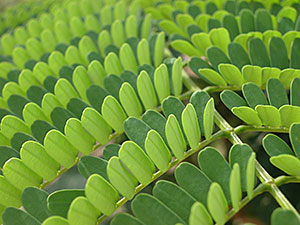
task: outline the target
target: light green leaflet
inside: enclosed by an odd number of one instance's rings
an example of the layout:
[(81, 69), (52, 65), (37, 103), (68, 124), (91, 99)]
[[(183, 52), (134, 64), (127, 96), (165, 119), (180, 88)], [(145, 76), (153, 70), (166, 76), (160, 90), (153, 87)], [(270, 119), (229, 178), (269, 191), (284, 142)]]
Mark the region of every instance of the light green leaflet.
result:
[(251, 155), (251, 157), (249, 159), (246, 171), (246, 176), (247, 190), (247, 194), (249, 198), (251, 198), (253, 194), (253, 190), (255, 185), (256, 178), (255, 173), (256, 172), (255, 168), (256, 164), (255, 154), (254, 151)]
[(196, 112), (194, 107), (190, 102), (185, 108), (182, 113), (182, 123), (184, 132), (186, 136), (191, 149), (196, 149), (201, 139), (201, 134), (199, 125)]
[(155, 168), (151, 161), (146, 155), (142, 149), (135, 143), (131, 141), (127, 141), (122, 144), (122, 145), (119, 151), (119, 157), (120, 159), (137, 179), (140, 183), (146, 185), (151, 181)]
[(203, 69), (199, 69), (199, 73), (202, 75), (208, 80), (212, 83), (219, 86), (226, 86), (227, 84), (226, 82), (220, 74), (215, 71), (211, 69), (206, 69), (207, 68)]
[(261, 120), (263, 125), (274, 127), (280, 127), (281, 125), (281, 120), (279, 111), (276, 107), (269, 105), (257, 105), (255, 108), (256, 111)]
[(271, 157), (270, 160), (270, 161), (273, 165), (277, 167), (286, 173), (293, 176), (299, 176), (300, 174), (300, 162), (298, 158), (292, 155), (285, 154), (281, 154), (281, 155)]
[(67, 24), (63, 20), (59, 21), (55, 24), (54, 31), (56, 35), (58, 42), (65, 43), (67, 43), (66, 44), (70, 42), (72, 38), (72, 35), (69, 29)]
[(138, 117), (142, 114), (143, 110), (139, 100), (133, 88), (128, 82), (124, 82), (121, 87), (120, 91), (119, 92), (119, 98), (122, 105), (124, 109), (128, 116)]
[(125, 29), (126, 37), (128, 38), (132, 37), (136, 37), (138, 36), (137, 32), (138, 30), (137, 25), (137, 23), (138, 25), (136, 16), (133, 15), (129, 16), (126, 20), (125, 25)]
[(155, 88), (157, 92), (160, 103), (161, 102), (167, 97), (170, 95), (170, 87), (168, 70), (166, 65), (164, 64), (162, 64), (155, 70), (154, 75), (154, 82)]
[(104, 214), (109, 216), (113, 213), (116, 207), (116, 203), (119, 199), (119, 196), (117, 192), (112, 186), (109, 182), (107, 182), (104, 178), (97, 174), (92, 174), (87, 181), (85, 188), (85, 194), (87, 198), (93, 206), (99, 210)]
[(87, 66), (88, 62), (83, 59), (78, 49), (74, 46), (69, 46), (66, 51), (65, 54), (65, 58), (66, 62), (70, 65), (78, 64), (82, 64), (86, 66)]
[(102, 87), (103, 87), (104, 81), (105, 76), (106, 78), (106, 73), (102, 65), (98, 60), (95, 60), (91, 62), (88, 67), (88, 74), (93, 84), (96, 84)]
[(240, 87), (241, 87), (244, 82), (243, 76), (242, 75), (239, 69), (235, 66), (231, 64), (219, 64), (218, 68), (220, 72), (224, 78), (227, 82), (228, 84), (233, 85)]
[(70, 206), (68, 213), (68, 221), (70, 225), (82, 224), (89, 225), (94, 225), (97, 221), (97, 219), (100, 214), (100, 213), (87, 199), (87, 198), (80, 196), (73, 200)]
[(107, 166), (107, 173), (110, 183), (117, 189), (119, 193), (128, 199), (132, 199), (134, 197), (135, 193), (135, 188), (137, 185), (137, 181), (123, 166), (119, 158), (115, 156), (114, 156), (110, 158), (110, 159)]
[(33, 123), (35, 122), (33, 121), (39, 120), (46, 121), (50, 123), (50, 122), (42, 110), (36, 103), (31, 102), (27, 104), (26, 104), (23, 110), (23, 117), (25, 122), (30, 128)]
[(173, 48), (178, 51), (186, 55), (191, 56), (197, 56), (201, 57), (202, 56), (201, 52), (196, 49), (193, 45), (188, 42), (184, 40), (176, 40), (171, 43), (172, 48)]
[(12, 55), (13, 60), (15, 64), (16, 64), (19, 69), (24, 69), (25, 64), (30, 58), (30, 57), (27, 53), (25, 49), (21, 47), (18, 47), (14, 48)]
[(173, 91), (175, 96), (179, 96), (181, 94), (182, 90), (182, 60), (180, 56), (179, 58), (177, 58), (173, 65), (172, 70), (172, 77)]
[(4, 100), (7, 102), (7, 100), (8, 100), (10, 96), (15, 95), (20, 95), (25, 97), (25, 94), (18, 85), (14, 82), (9, 82), (7, 83), (6, 83), (2, 91), (2, 95)]
[(199, 202), (195, 202), (197, 203), (194, 203), (191, 209), (189, 220), (189, 225), (200, 225), (198, 224), (205, 225), (212, 225), (213, 223), (213, 222), (209, 214), (204, 206)]
[(79, 42), (78, 46), (80, 53), (84, 60), (88, 61), (88, 54), (92, 52), (98, 52), (98, 50), (96, 46), (90, 37), (86, 36), (83, 36)]
[(154, 57), (153, 59), (155, 68), (156, 67), (158, 67), (162, 61), (164, 56), (165, 37), (165, 33), (164, 32), (160, 32), (157, 37), (154, 49)]
[(91, 86), (92, 83), (91, 82), (87, 71), (83, 66), (79, 66), (74, 70), (72, 78), (73, 82), (73, 83), (81, 98), (83, 100), (86, 102), (88, 102), (88, 100), (86, 94), (87, 89)]
[(45, 50), (45, 51), (49, 52), (53, 52), (54, 51), (57, 44), (57, 42), (53, 32), (49, 29), (45, 29), (41, 34), (41, 41), (42, 45)]
[(217, 29), (212, 29), (209, 33), (210, 38), (212, 43), (217, 47), (219, 48), (228, 55), (228, 52), (227, 47), (231, 41), (230, 40), (229, 34), (227, 30), (224, 28), (219, 28)]
[(125, 43), (125, 45), (124, 43), (120, 49), (120, 61), (124, 69), (124, 70), (128, 70), (133, 72), (136, 73), (137, 73), (138, 66), (137, 63), (135, 56), (129, 44)]
[(236, 213), (239, 209), (240, 203), (242, 197), (241, 184), (240, 172), (240, 168), (238, 163), (233, 164), (233, 168), (230, 177), (230, 184), (229, 182), (230, 188), (230, 194), (233, 207)]
[(26, 141), (22, 146), (20, 153), (21, 158), (25, 165), (33, 171), (44, 179), (48, 181), (52, 181), (56, 176), (60, 166), (56, 161), (47, 154), (43, 146), (37, 142), (33, 141)]
[(12, 206), (19, 208), (22, 205), (20, 199), (21, 201), (21, 193), (23, 193), (11, 184), (8, 181), (4, 176), (0, 176), (0, 187), (1, 185), (0, 194), (0, 204), (7, 207)]
[(68, 168), (72, 167), (75, 162), (78, 152), (73, 145), (69, 142), (65, 136), (58, 131), (56, 130), (52, 130), (47, 133), (47, 134), (44, 140), (44, 146), (46, 150), (47, 153), (54, 159), (63, 166), (67, 168)]
[(246, 106), (242, 106), (240, 107), (233, 107), (232, 110), (233, 113), (242, 120), (246, 122), (248, 124), (259, 126), (260, 126), (263, 124), (258, 116), (257, 112), (256, 112), (251, 108)]
[(1, 122), (1, 130), (4, 135), (9, 139), (11, 139), (14, 135), (15, 133), (20, 132), (31, 135), (30, 129), (29, 128), (22, 120), (15, 116), (9, 115), (8, 115), (4, 117)]
[(46, 93), (43, 98), (42, 103), (42, 109), (46, 116), (50, 119), (51, 112), (57, 107), (62, 107), (62, 105), (58, 100), (56, 96), (51, 93)]
[(185, 32), (182, 31), (173, 21), (167, 20), (162, 20), (159, 24), (160, 27), (165, 31), (170, 34), (176, 33), (177, 34), (184, 36), (186, 36)]
[(207, 200), (207, 206), (211, 215), (218, 225), (219, 224), (225, 224), (227, 218), (226, 214), (228, 210), (228, 205), (223, 191), (221, 187), (218, 183), (212, 183), (209, 190)]
[(38, 187), (42, 182), (42, 178), (35, 173), (26, 166), (25, 165), (20, 159), (14, 158), (12, 158), (6, 162), (3, 168), (3, 174), (8, 181), (17, 188), (22, 191), (27, 187), (33, 186)]
[(147, 72), (143, 70), (138, 77), (137, 82), (137, 87), (139, 95), (144, 106), (146, 110), (149, 109), (154, 109), (157, 105), (157, 100), (154, 88), (153, 87), (152, 82)]
[(213, 45), (212, 44), (210, 39), (209, 34), (205, 33), (195, 33), (197, 34), (193, 34), (191, 40), (192, 38), (192, 42), (200, 52), (202, 56), (205, 56), (206, 54), (206, 49)]
[(42, 46), (40, 42), (37, 40), (33, 38), (31, 38), (27, 40), (25, 45), (26, 47), (26, 49), (31, 58), (35, 60), (40, 60), (41, 56), (43, 55), (45, 51)]
[(57, 51), (53, 51), (55, 52), (52, 52), (48, 59), (48, 63), (51, 69), (53, 70), (55, 74), (59, 74), (59, 70), (65, 65), (67, 65), (67, 63), (63, 55), (61, 55), (63, 54)]
[(211, 136), (213, 132), (214, 124), (214, 111), (215, 109), (214, 104), (214, 100), (212, 97), (207, 103), (204, 110), (203, 117), (204, 135), (206, 139), (209, 139)]
[(121, 46), (125, 41), (125, 37), (124, 28), (122, 22), (120, 20), (115, 20), (111, 26), (111, 35), (114, 45), (118, 46), (116, 47), (121, 47)]
[(300, 107), (289, 105), (283, 105), (279, 110), (281, 118), (282, 124), (282, 125), (286, 127), (290, 127), (292, 123), (296, 122), (300, 122)]
[[(25, 92), (32, 86), (34, 85), (36, 86), (40, 86), (40, 85), (33, 72), (27, 69), (24, 69), (20, 74), (18, 80), (18, 82), (22, 90)], [(43, 76), (43, 74), (39, 75), (42, 76)]]
[(149, 64), (147, 65), (152, 65), (148, 41), (146, 39), (142, 39), (139, 43), (137, 47), (137, 56), (139, 64), (140, 65)]
[(117, 133), (122, 133), (124, 129), (123, 127), (123, 123), (126, 119), (127, 117), (121, 106), (117, 100), (112, 96), (107, 96), (104, 100), (101, 111), (104, 119)]
[(73, 145), (84, 155), (88, 155), (93, 151), (93, 147), (95, 144), (95, 139), (87, 132), (83, 128), (81, 123), (78, 119), (74, 118), (70, 118), (66, 123), (64, 130), (65, 135), (69, 142)]
[(61, 104), (65, 107), (66, 107), (69, 102), (72, 98), (79, 98), (78, 94), (77, 93), (71, 84), (65, 79), (59, 79), (56, 84), (55, 87), (54, 91), (55, 95)]
[(162, 138), (157, 131), (153, 130), (150, 130), (147, 135), (145, 142), (145, 148), (147, 153), (151, 159), (160, 171), (164, 172), (168, 170), (170, 161), (171, 161), (171, 155), (168, 148), (164, 142)]
[(152, 16), (151, 14), (147, 14), (144, 18), (144, 19), (141, 29), (141, 38), (148, 38), (149, 36), (152, 24)]
[(106, 30), (104, 30), (99, 34), (97, 42), (101, 53), (103, 57), (104, 56), (106, 55), (105, 50), (106, 47), (111, 44), (111, 40), (109, 32)]
[(186, 145), (183, 134), (180, 127), (178, 122), (176, 118), (172, 113), (168, 118), (165, 129), (166, 137), (169, 145), (176, 158), (181, 161), (184, 157), (184, 153), (186, 150)]
[(260, 86), (262, 85), (262, 68), (257, 66), (247, 65), (242, 68), (242, 73), (245, 80), (245, 81), (250, 82), (252, 82)]
[(87, 107), (84, 111), (83, 111), (81, 119), (81, 123), (83, 128), (91, 135), (101, 144), (104, 144), (108, 142), (110, 134), (112, 133), (112, 129), (111, 128), (103, 118), (95, 109)]
[(51, 216), (53, 217), (49, 217), (41, 224), (44, 225), (69, 225), (68, 221), (65, 219), (59, 216)]
[(122, 72), (122, 67), (119, 60), (118, 56), (114, 53), (112, 52), (110, 52), (107, 56), (104, 61), (104, 67), (107, 74), (111, 74), (120, 75)]

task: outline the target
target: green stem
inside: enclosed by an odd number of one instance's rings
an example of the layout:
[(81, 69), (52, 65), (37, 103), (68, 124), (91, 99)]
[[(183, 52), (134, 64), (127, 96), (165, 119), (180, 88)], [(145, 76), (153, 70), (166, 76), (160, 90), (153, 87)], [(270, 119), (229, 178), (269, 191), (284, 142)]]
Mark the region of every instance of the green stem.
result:
[(300, 183), (300, 176), (279, 176), (281, 177), (277, 177), (274, 181), (274, 183), (278, 186), (280, 186), (284, 184), (293, 183)]
[[(228, 135), (226, 131), (221, 130), (219, 131), (213, 135), (208, 139), (201, 142), (199, 144), (197, 147), (198, 148), (188, 150), (185, 154), (183, 159), (181, 160), (176, 159), (174, 158), (172, 162), (170, 164), (167, 171), (173, 167), (177, 165), (192, 155), (208, 145), (214, 141), (218, 139), (226, 137)], [(135, 195), (137, 194), (151, 183), (160, 177), (165, 173), (161, 171), (157, 171), (157, 172), (153, 174), (151, 181), (148, 182), (148, 184), (141, 184), (136, 187), (135, 191)], [(116, 209), (120, 207), (128, 201), (128, 199), (124, 197), (123, 198), (119, 200), (116, 204)], [(97, 222), (97, 224), (99, 224), (108, 216), (103, 215), (101, 216), (100, 216)]]
[(289, 129), (284, 127), (270, 127), (254, 126), (242, 125), (235, 128), (234, 131), (236, 134), (240, 134), (244, 132), (254, 132), (252, 131), (261, 132), (273, 132), (284, 133), (288, 133), (289, 131)]

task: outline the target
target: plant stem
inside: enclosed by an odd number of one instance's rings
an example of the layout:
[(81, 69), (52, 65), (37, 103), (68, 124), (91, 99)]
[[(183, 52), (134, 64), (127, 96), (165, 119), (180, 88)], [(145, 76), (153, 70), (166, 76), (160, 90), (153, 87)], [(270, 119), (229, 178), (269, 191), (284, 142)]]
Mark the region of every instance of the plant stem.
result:
[[(201, 142), (199, 144), (197, 147), (198, 148), (188, 150), (185, 154), (184, 158), (181, 160), (176, 159), (174, 158), (172, 162), (170, 164), (167, 171), (173, 167), (177, 165), (192, 155), (208, 145), (214, 141), (218, 139), (226, 137), (228, 135), (226, 131), (222, 130), (219, 131), (213, 135), (208, 139)], [(160, 170), (153, 174), (151, 181), (148, 182), (148, 184), (141, 184), (136, 187), (135, 191), (135, 195), (137, 194), (151, 183), (163, 175), (166, 172), (162, 172)], [(123, 196), (116, 204), (116, 209), (120, 207), (128, 201), (128, 199), (124, 197)], [(101, 216), (100, 216), (97, 222), (97, 224), (99, 224), (108, 216), (103, 215)]]
[(240, 134), (244, 132), (252, 131), (269, 132), (287, 133), (289, 132), (289, 129), (284, 127), (277, 127), (279, 128), (272, 127), (268, 127), (252, 126), (246, 125), (242, 125), (235, 128), (234, 131), (236, 134)]
[[(282, 208), (284, 208), (292, 210), (297, 216), (300, 221), (300, 216), (296, 209), (293, 206), (288, 200), (282, 193), (276, 184), (274, 180), (268, 173), (260, 164), (257, 160), (256, 162), (256, 169), (257, 175), (260, 180), (263, 184), (265, 184), (270, 183), (268, 192), (269, 191)], [(233, 127), (231, 127), (229, 123), (225, 120), (217, 110), (215, 110), (215, 122), (220, 129), (223, 130), (227, 130), (229, 133), (229, 139), (232, 143), (233, 144), (243, 144), (243, 143), (238, 136)], [(183, 79), (185, 80), (190, 80), (188, 81), (183, 81), (189, 84), (191, 88), (192, 86), (192, 90), (195, 90), (195, 88), (196, 84), (191, 80), (187, 74), (183, 70)], [(198, 86), (196, 90), (202, 90)], [(238, 128), (242, 130), (246, 128)], [(194, 83), (194, 85), (192, 84), (190, 83)]]

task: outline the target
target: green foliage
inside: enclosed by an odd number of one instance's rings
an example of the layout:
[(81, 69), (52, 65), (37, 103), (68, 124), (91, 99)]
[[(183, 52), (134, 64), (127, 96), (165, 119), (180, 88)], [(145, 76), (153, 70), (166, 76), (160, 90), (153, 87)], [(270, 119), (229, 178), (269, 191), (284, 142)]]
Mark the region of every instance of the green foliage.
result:
[[(297, 1), (251, 1), (214, 0), (210, 1), (79, 0), (61, 1), (50, 0), (46, 1), (25, 1), (5, 10), (0, 17), (0, 145), (0, 222), (5, 225), (20, 224), (53, 225), (100, 224), (105, 218), (112, 216), (111, 225), (196, 224), (225, 224), (251, 200), (262, 193), (269, 192), (282, 208), (275, 209), (271, 217), (271, 224), (300, 224), (300, 215), (278, 187), (290, 182), (299, 183), (300, 169), (300, 111), (299, 10), (300, 6)], [(247, 131), (289, 133), (290, 144), (275, 134), (267, 134), (261, 141), (272, 165), (283, 171), (286, 175), (274, 178), (263, 168), (256, 156), (257, 150), (242, 142), (238, 135)], [(49, 194), (42, 190), (74, 165), (86, 180), (85, 189), (63, 189)], [(232, 127), (219, 112), (222, 103), (241, 120), (238, 127)], [(221, 138), (229, 140), (232, 144), (226, 160), (226, 149), (219, 149), (209, 146)], [(132, 215), (116, 210), (130, 200)], [(171, 173), (173, 167), (175, 182), (160, 179), (164, 173)], [(191, 156), (198, 152), (198, 165), (192, 164)], [(138, 193), (153, 184), (152, 193)], [(103, 151), (98, 155), (93, 154), (100, 146)], [(213, 92), (220, 92), (220, 103)]]

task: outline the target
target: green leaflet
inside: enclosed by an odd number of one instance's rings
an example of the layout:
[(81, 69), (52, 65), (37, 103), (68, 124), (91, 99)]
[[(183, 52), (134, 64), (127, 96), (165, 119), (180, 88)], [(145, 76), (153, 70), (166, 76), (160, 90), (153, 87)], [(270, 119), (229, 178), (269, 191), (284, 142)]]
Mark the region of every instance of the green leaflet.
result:
[(249, 106), (254, 109), (258, 105), (268, 105), (267, 99), (266, 98), (263, 92), (256, 84), (252, 83), (247, 83), (243, 85), (242, 90), (244, 96)]
[(182, 124), (184, 132), (186, 136), (191, 149), (196, 149), (201, 139), (201, 134), (198, 121), (196, 112), (194, 107), (190, 102), (186, 107), (182, 113)]
[(273, 106), (267, 105), (257, 105), (255, 108), (256, 111), (261, 120), (263, 125), (267, 126), (276, 127), (280, 127), (281, 125), (281, 120), (279, 110)]
[[(103, 156), (105, 160), (109, 160), (110, 158), (114, 156), (118, 156), (118, 153), (121, 146), (117, 144), (110, 144), (106, 146), (103, 153)], [(106, 166), (105, 167), (106, 169)]]
[(10, 160), (6, 162), (3, 168), (3, 173), (6, 178), (9, 182), (20, 190), (23, 191), (26, 187), (33, 186), (38, 187), (42, 182), (42, 178), (35, 173), (27, 167), (25, 165), (20, 159), (15, 158), (11, 158)]
[(178, 59), (176, 59), (173, 65), (172, 70), (172, 78), (173, 92), (175, 96), (179, 96), (181, 94), (182, 90), (182, 60), (180, 56)]
[(251, 108), (246, 106), (242, 106), (240, 107), (234, 107), (231, 109), (234, 114), (246, 123), (249, 124), (253, 125), (260, 126), (263, 124), (258, 116), (257, 112), (256, 112)]
[(298, 78), (296, 78), (296, 80), (295, 78), (291, 84), (290, 93), (290, 104), (296, 106), (300, 106), (300, 96), (298, 91), (300, 87), (300, 79)]
[(213, 45), (219, 48), (228, 55), (227, 47), (230, 42), (230, 37), (228, 32), (227, 29), (223, 28), (219, 28), (217, 29), (212, 29), (209, 33), (210, 38)]
[(214, 124), (214, 109), (215, 111), (214, 104), (214, 100), (212, 97), (207, 103), (204, 110), (203, 115), (203, 121), (204, 135), (206, 139), (209, 139), (211, 136), (213, 132)]
[(71, 41), (72, 37), (71, 31), (69, 29), (67, 24), (63, 21), (59, 21), (55, 24), (54, 31), (55, 32), (58, 42), (65, 43), (67, 44), (68, 43)]
[(209, 34), (205, 33), (194, 33), (191, 38), (193, 44), (193, 46), (194, 44), (198, 51), (199, 50), (201, 55), (206, 55), (206, 49), (212, 46), (211, 40), (210, 39)]
[(90, 225), (94, 225), (97, 221), (97, 219), (99, 215), (100, 214), (98, 210), (94, 208), (88, 200), (84, 197), (77, 197), (71, 204), (70, 208), (68, 212), (68, 221), (69, 225), (83, 224)]
[(114, 74), (119, 76), (122, 72), (122, 67), (118, 57), (114, 52), (110, 52), (107, 56), (104, 61), (104, 67), (107, 74)]
[(140, 66), (145, 64), (152, 65), (151, 60), (149, 45), (148, 41), (146, 39), (142, 39), (139, 43), (137, 47), (137, 58)]
[(233, 107), (248, 106), (248, 105), (244, 99), (236, 93), (230, 90), (224, 90), (220, 95), (220, 97), (222, 101), (226, 106), (228, 108), (229, 108), (231, 111)]
[(150, 130), (147, 135), (147, 137), (145, 143), (145, 148), (147, 153), (151, 159), (160, 171), (164, 172), (168, 170), (170, 161), (171, 161), (171, 155), (168, 148), (164, 142), (162, 138), (157, 131), (153, 130)]
[(271, 224), (274, 225), (286, 224), (287, 225), (299, 225), (299, 220), (295, 214), (295, 213), (290, 210), (281, 208), (278, 208), (274, 210), (271, 217)]
[(155, 88), (157, 92), (158, 97), (160, 102), (162, 103), (164, 99), (170, 96), (170, 87), (168, 70), (166, 65), (164, 64), (162, 64), (155, 70), (154, 75), (154, 82)]
[(199, 69), (198, 73), (199, 72), (202, 75), (209, 81), (214, 84), (220, 86), (226, 86), (227, 84), (226, 82), (220, 74), (215, 71), (211, 69), (206, 69), (206, 68), (204, 69)]
[(53, 32), (49, 29), (45, 29), (41, 34), (41, 43), (44, 49), (48, 52), (52, 52), (54, 51), (57, 44), (57, 42)]
[(215, 46), (211, 46), (211, 47), (207, 49), (207, 55), (208, 59), (212, 65), (215, 70), (218, 71), (218, 65), (222, 63), (228, 63), (229, 65), (230, 61), (229, 59), (226, 55), (221, 49)]
[(119, 94), (119, 98), (122, 105), (124, 109), (128, 116), (138, 117), (142, 114), (143, 110), (139, 100), (133, 88), (128, 82), (124, 82), (121, 87)]
[(151, 224), (162, 225), (171, 224), (175, 224), (178, 222), (182, 222), (180, 223), (186, 224), (175, 212), (171, 210), (160, 201), (156, 198), (148, 194), (142, 194), (138, 195), (132, 202), (132, 203), (131, 207), (135, 216), (139, 219), (145, 224), (149, 225)]
[(133, 15), (131, 15), (126, 19), (125, 26), (125, 33), (127, 38), (133, 37), (137, 37), (138, 36), (137, 31), (138, 31), (137, 24), (137, 17)]
[(199, 50), (198, 50), (192, 45), (188, 42), (184, 40), (175, 40), (171, 42), (172, 49), (173, 48), (178, 51), (186, 55), (191, 56), (197, 56), (201, 57), (202, 55)]
[(244, 82), (244, 81), (243, 77), (240, 71), (236, 66), (229, 64), (220, 64), (218, 67), (219, 70), (222, 75), (225, 79), (227, 83), (231, 85), (235, 85), (241, 87)]
[(112, 129), (111, 128), (103, 118), (95, 109), (87, 107), (84, 111), (83, 111), (81, 119), (81, 123), (83, 128), (91, 135), (101, 144), (104, 144), (108, 142), (110, 134), (112, 133)]
[(286, 46), (282, 38), (276, 37), (272, 37), (269, 43), (270, 58), (271, 64), (272, 67), (276, 67), (280, 69), (284, 69), (289, 67), (289, 62), (287, 50)]
[(47, 153), (54, 159), (63, 166), (67, 168), (68, 168), (72, 167), (75, 162), (78, 152), (75, 148), (67, 139), (63, 134), (56, 130), (50, 130), (52, 131), (48, 132), (44, 140), (44, 146), (45, 148)]
[(57, 216), (53, 216), (48, 218), (41, 224), (44, 225), (69, 225), (68, 221), (65, 219), (61, 217)]
[(28, 126), (29, 127), (37, 120), (41, 120), (45, 121), (50, 122), (48, 118), (45, 115), (40, 107), (36, 104), (32, 102), (31, 102), (27, 104), (26, 105), (23, 110), (23, 117), (25, 122)]
[(107, 173), (110, 183), (117, 189), (119, 193), (128, 199), (132, 199), (134, 197), (135, 193), (135, 188), (137, 185), (137, 180), (123, 167), (119, 158), (115, 156), (111, 157), (108, 163), (107, 169)]
[(273, 165), (277, 167), (289, 175), (298, 176), (300, 175), (300, 163), (299, 159), (292, 155), (284, 154), (279, 154), (281, 155), (271, 157), (270, 160), (270, 161)]
[(23, 144), (21, 149), (20, 152), (21, 158), (24, 164), (33, 171), (44, 179), (48, 181), (52, 181), (56, 176), (60, 166), (56, 161), (47, 154), (43, 146), (37, 142), (32, 141), (28, 141)]
[(152, 24), (152, 18), (151, 14), (147, 14), (144, 18), (143, 23), (141, 29), (141, 38), (145, 38), (149, 37), (150, 32)]
[(277, 79), (269, 79), (267, 83), (267, 89), (268, 97), (270, 104), (276, 107), (277, 108), (279, 108), (284, 105), (288, 105), (289, 101), (288, 100), (287, 94), (285, 89), (281, 82)]
[(288, 105), (283, 105), (279, 110), (281, 118), (282, 124), (285, 127), (290, 127), (291, 124), (295, 122), (300, 122), (300, 108), (296, 106)]
[(92, 39), (88, 36), (83, 36), (80, 40), (78, 45), (79, 51), (81, 55), (85, 61), (88, 60), (88, 55), (92, 52), (98, 52), (98, 50), (95, 44)]
[(113, 218), (110, 224), (113, 225), (143, 225), (141, 221), (129, 214), (125, 213), (120, 213), (113, 217)]
[(29, 127), (20, 119), (16, 117), (11, 115), (8, 115), (4, 117), (1, 122), (1, 128), (2, 134), (6, 136), (9, 140), (10, 139), (14, 136), (15, 133), (20, 132), (31, 135), (31, 133)]
[(69, 82), (65, 79), (59, 79), (56, 84), (55, 86), (55, 90), (54, 91), (55, 95), (59, 101), (63, 106), (67, 106), (67, 105), (72, 98), (79, 98), (78, 94), (77, 93)]
[(255, 154), (254, 151), (251, 155), (251, 157), (249, 159), (246, 171), (247, 187), (247, 194), (249, 198), (251, 198), (253, 193), (253, 190), (255, 186), (256, 179), (255, 172), (256, 172), (255, 168), (256, 164)]
[(218, 183), (213, 183), (210, 188), (208, 194), (207, 202), (209, 211), (214, 219), (217, 223), (218, 224), (225, 224), (227, 218), (226, 214), (228, 210), (228, 207), (226, 199), (222, 190), (222, 189)]
[(195, 202), (191, 209), (189, 220), (189, 224), (192, 225), (196, 225), (200, 224), (207, 225), (212, 225), (213, 223), (213, 222), (209, 214), (206, 209), (200, 202)]
[(161, 201), (163, 203), (171, 210), (179, 216), (187, 225), (189, 218), (190, 210), (192, 206), (196, 201), (196, 200), (183, 189), (175, 184), (169, 181), (167, 181), (161, 180), (163, 181), (158, 181), (155, 185), (152, 192), (154, 197)]
[(102, 55), (103, 56), (107, 55), (106, 54), (105, 51), (106, 47), (110, 45), (111, 44), (111, 40), (109, 32), (106, 30), (102, 30), (104, 31), (101, 31), (98, 37), (97, 43), (98, 43), (99, 48)]
[(65, 190), (60, 190), (52, 193), (48, 196), (47, 201), (47, 205), (52, 214), (55, 215), (67, 218), (67, 214), (70, 206), (73, 200), (78, 197), (80, 196), (84, 196), (84, 190), (68, 189), (63, 189)]
[(171, 149), (175, 156), (178, 160), (182, 160), (184, 157), (184, 153), (186, 150), (186, 145), (183, 134), (180, 127), (178, 122), (176, 118), (172, 113), (168, 118), (165, 129), (165, 132), (168, 143)]
[(15, 95), (25, 96), (24, 92), (21, 89), (15, 82), (10, 82), (6, 83), (2, 91), (2, 95), (4, 100), (7, 102), (7, 100), (8, 100), (10, 96)]
[(120, 49), (120, 61), (124, 69), (124, 70), (128, 70), (133, 72), (136, 73), (138, 68), (137, 62), (133, 51), (129, 44), (125, 43), (125, 45), (124, 43)]
[(240, 169), (239, 164), (235, 163), (233, 166), (233, 168), (230, 177), (230, 184), (229, 182), (230, 188), (230, 192), (231, 200), (233, 207), (236, 212), (239, 210), (240, 203), (242, 196), (241, 186)]
[(153, 87), (152, 82), (148, 74), (145, 70), (143, 70), (138, 77), (137, 82), (137, 87), (138, 93), (144, 106), (146, 110), (149, 109), (154, 109), (157, 105), (157, 100), (155, 92)]
[(42, 46), (40, 42), (37, 40), (33, 38), (31, 38), (27, 40), (25, 45), (26, 47), (26, 49), (30, 57), (35, 60), (39, 60), (44, 53), (45, 51)]
[(23, 191), (22, 196), (22, 202), (23, 206), (27, 212), (41, 222), (45, 220), (48, 217), (52, 215), (51, 213), (47, 207), (47, 201), (48, 193), (45, 191), (38, 188), (32, 187), (28, 187)]
[(88, 100), (86, 94), (87, 89), (91, 86), (92, 83), (91, 82), (89, 78), (87, 70), (82, 66), (79, 66), (74, 70), (72, 79), (73, 83), (81, 98), (83, 100), (86, 102), (88, 102)]
[(58, 107), (62, 107), (62, 105), (58, 100), (56, 96), (51, 93), (46, 93), (43, 98), (42, 103), (42, 109), (46, 116), (50, 119), (50, 116), (53, 110)]
[(32, 216), (30, 215), (26, 212), (16, 208), (10, 207), (6, 209), (2, 215), (3, 224), (27, 224), (36, 225), (40, 225), (40, 222)]
[(295, 78), (300, 78), (300, 71), (298, 70), (290, 69), (286, 69), (282, 71), (281, 71), (279, 79), (283, 84), (286, 89), (288, 89), (290, 86), (292, 82)]
[(262, 67), (266, 67), (270, 66), (270, 61), (267, 50), (262, 40), (258, 38), (254, 38), (249, 41), (249, 53), (252, 65), (254, 65)]
[(66, 62), (70, 65), (78, 64), (82, 64), (86, 66), (87, 66), (88, 62), (83, 58), (82, 57), (78, 49), (74, 46), (69, 46), (66, 51), (65, 54), (65, 58)]
[[(3, 166), (7, 160), (8, 160), (13, 157), (14, 157), (18, 158), (19, 156), (19, 152), (17, 152), (14, 148), (10, 148), (10, 147), (4, 145), (9, 145), (9, 141), (8, 140), (7, 144), (3, 143), (4, 144), (3, 146), (1, 142), (0, 151), (0, 168), (3, 168)], [(1, 138), (5, 138), (3, 137), (1, 136)]]
[(95, 144), (95, 140), (89, 133), (85, 131), (81, 123), (78, 119), (72, 118), (66, 122), (66, 124), (64, 130), (65, 135), (69, 142), (73, 145), (84, 155), (88, 155), (93, 151), (93, 147)]
[(300, 142), (299, 138), (300, 134), (300, 124), (298, 123), (296, 124), (292, 124), (292, 126), (290, 128), (290, 133), (289, 131), (290, 139), (291, 143), (294, 151), (298, 159), (300, 159)]
[(265, 136), (263, 140), (263, 146), (265, 150), (268, 154), (270, 157), (277, 156), (283, 154), (287, 154), (294, 155), (293, 152), (287, 143), (277, 136), (273, 134), (269, 134)]
[(125, 141), (127, 142), (123, 143), (119, 152), (119, 157), (120, 159), (126, 166), (137, 179), (140, 183), (145, 185), (149, 183), (155, 170), (154, 166), (151, 161), (146, 155), (142, 149), (135, 143), (131, 141)]
[[(30, 87), (34, 85), (39, 86), (41, 86), (35, 77), (33, 72), (27, 69), (24, 69), (20, 74), (18, 80), (20, 86), (23, 91), (26, 92)], [(42, 76), (41, 74), (40, 76)]]
[(116, 203), (118, 201), (119, 197), (117, 192), (105, 179), (100, 176), (96, 174), (90, 176), (86, 184), (85, 190), (85, 194), (90, 203), (94, 206), (104, 214), (106, 215), (110, 215), (114, 212)]
[(123, 127), (123, 123), (127, 117), (125, 113), (120, 105), (116, 99), (112, 96), (107, 96), (104, 100), (101, 110), (103, 117), (108, 124), (118, 133), (122, 133), (124, 129)]
[(165, 34), (164, 32), (160, 32), (157, 37), (155, 45), (154, 50), (153, 62), (155, 67), (158, 67), (162, 61), (164, 57), (164, 53), (165, 39)]
[(106, 168), (108, 163), (105, 159), (97, 157), (91, 156), (84, 156), (80, 158), (80, 159), (77, 167), (80, 174), (87, 179), (92, 175), (94, 174), (98, 174), (102, 176), (104, 179), (108, 180)]
[(162, 29), (163, 30), (168, 33), (171, 34), (178, 34), (184, 36), (186, 36), (185, 32), (182, 31), (173, 21), (167, 20), (162, 20), (159, 24), (159, 25)]
[(26, 63), (30, 58), (31, 57), (27, 54), (26, 50), (20, 47), (16, 47), (16, 49), (15, 47), (12, 53), (12, 57), (14, 62), (17, 66), (20, 69), (24, 69), (24, 67)]
[(51, 53), (48, 59), (48, 63), (51, 69), (53, 70), (54, 74), (59, 74), (59, 70), (65, 65), (67, 65), (67, 63), (63, 55), (61, 55), (63, 54), (57, 51), (55, 51)]

